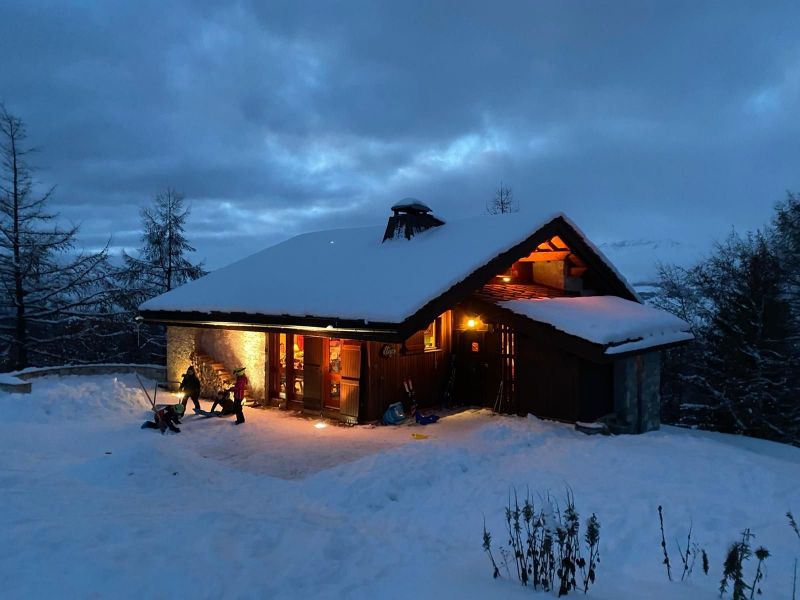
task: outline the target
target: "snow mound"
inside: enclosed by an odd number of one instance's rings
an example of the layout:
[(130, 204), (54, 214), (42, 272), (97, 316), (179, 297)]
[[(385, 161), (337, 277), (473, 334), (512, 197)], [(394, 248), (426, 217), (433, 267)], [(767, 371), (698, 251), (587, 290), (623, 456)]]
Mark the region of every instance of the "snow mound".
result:
[[(800, 449), (761, 440), (668, 427), (640, 436), (585, 436), (569, 425), (528, 418), (498, 416), (478, 410), (444, 416), (435, 426), (313, 428), (313, 422), (277, 411), (246, 409), (247, 424), (235, 428), (228, 419), (185, 418), (179, 435), (139, 430), (149, 406), (134, 377), (91, 376), (37, 379), (31, 398), (0, 394), (0, 402), (14, 402), (8, 419), (0, 420), (0, 541), (0, 579), (3, 598), (366, 598), (530, 598), (532, 592), (507, 579), (494, 580), (480, 542), (483, 523), (501, 544), (505, 525), (503, 508), (515, 490), (537, 502), (561, 502), (568, 486), (583, 520), (595, 511), (601, 523), (602, 562), (590, 598), (597, 600), (701, 600), (717, 598), (724, 550), (749, 526), (772, 554), (763, 586), (765, 598), (789, 600), (797, 541), (784, 516), (787, 509), (799, 513)], [(674, 539), (684, 539), (691, 521), (694, 539), (710, 553), (712, 571), (706, 577), (697, 566), (689, 584), (667, 582), (662, 563), (657, 505), (664, 505), (666, 535), (675, 562)], [(178, 563), (168, 577), (153, 576)], [(429, 438), (413, 439), (411, 433), (423, 431)], [(282, 478), (294, 469), (299, 477)]]
[[(35, 420), (39, 421), (90, 420), (102, 417), (117, 417), (121, 414), (143, 416), (150, 410), (150, 404), (134, 375), (104, 376), (49, 376), (33, 380), (32, 393), (27, 395), (0, 394), (0, 404), (13, 403), (13, 410), (8, 411), (8, 419), (23, 421)], [(143, 380), (151, 395), (153, 388), (153, 382)]]

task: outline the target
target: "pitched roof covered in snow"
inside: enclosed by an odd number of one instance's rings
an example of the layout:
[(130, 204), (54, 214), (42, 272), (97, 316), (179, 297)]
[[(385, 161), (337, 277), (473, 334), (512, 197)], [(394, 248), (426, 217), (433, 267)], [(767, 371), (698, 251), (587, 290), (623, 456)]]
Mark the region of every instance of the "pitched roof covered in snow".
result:
[(196, 319), (199, 315), (236, 316), (240, 323), (270, 324), (268, 317), (280, 317), (302, 323), (313, 317), (322, 327), (327, 318), (335, 326), (340, 321), (392, 324), (407, 322), (415, 315), (431, 320), (451, 306), (437, 305), (437, 300), (449, 293), (469, 294), (490, 280), (492, 276), (532, 250), (556, 232), (583, 248), (618, 295), (637, 299), (636, 293), (610, 263), (562, 213), (533, 215), (527, 211), (502, 215), (483, 216), (446, 221), (444, 225), (418, 233), (411, 239), (392, 239), (382, 243), (384, 226), (329, 230), (299, 235), (145, 302), (140, 308), (145, 318), (176, 321), (190, 314)]
[(613, 296), (592, 296), (590, 297), (552, 298), (504, 301), (498, 305), (540, 323), (550, 325), (558, 330), (605, 347), (604, 353), (608, 355), (620, 354), (668, 345), (693, 339), (688, 323), (665, 311)]

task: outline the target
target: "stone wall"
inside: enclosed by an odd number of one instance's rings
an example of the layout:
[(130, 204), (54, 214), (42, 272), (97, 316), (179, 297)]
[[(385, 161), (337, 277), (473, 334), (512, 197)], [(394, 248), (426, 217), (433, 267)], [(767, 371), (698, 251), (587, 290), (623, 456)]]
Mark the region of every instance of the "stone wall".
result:
[(660, 428), (660, 410), (661, 406), (660, 391), (661, 352), (651, 352), (640, 356), (642, 360), (642, 373), (640, 386), (642, 399), (640, 421), (642, 425), (641, 432), (656, 430)]
[(164, 367), (157, 365), (146, 365), (105, 363), (107, 364), (68, 365), (49, 367), (38, 367), (30, 368), (12, 375), (8, 374), (0, 374), (0, 391), (5, 391), (11, 393), (32, 393), (32, 380), (43, 377), (52, 376), (80, 376), (103, 375), (125, 373), (135, 373), (157, 382), (164, 382), (166, 371)]
[(180, 382), (184, 373), (191, 364), (190, 355), (196, 348), (196, 341), (197, 335), (200, 329), (188, 327), (167, 326), (167, 379), (170, 384), (176, 388)]
[(69, 376), (78, 375), (83, 376), (128, 373), (135, 373), (157, 382), (165, 381), (166, 369), (162, 366), (149, 364), (145, 365), (140, 365), (125, 363), (105, 363), (101, 364), (71, 365), (48, 367), (41, 367), (21, 372), (16, 375), (19, 379), (26, 380), (55, 375), (60, 376)]
[(614, 433), (641, 433), (658, 429), (660, 425), (660, 352), (652, 352), (619, 359), (614, 362), (614, 399), (615, 417), (614, 422), (609, 424)]
[(249, 383), (249, 392), (248, 396), (261, 401), (265, 399), (266, 341), (266, 334), (261, 332), (228, 330), (224, 329), (199, 329), (196, 340), (196, 348), (221, 363), (231, 372), (235, 369), (242, 366), (246, 368), (246, 373)]

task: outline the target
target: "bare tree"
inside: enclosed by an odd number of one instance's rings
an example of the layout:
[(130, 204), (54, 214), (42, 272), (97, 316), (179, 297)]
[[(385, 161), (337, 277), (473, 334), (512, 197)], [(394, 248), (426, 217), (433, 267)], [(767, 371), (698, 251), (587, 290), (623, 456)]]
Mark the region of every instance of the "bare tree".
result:
[(55, 223), (57, 214), (47, 212), (46, 206), (54, 187), (38, 195), (35, 191), (33, 171), (27, 160), (35, 150), (24, 143), (27, 136), (24, 122), (0, 104), (0, 286), (0, 334), (6, 366), (15, 369), (25, 368), (34, 355), (39, 363), (52, 362), (55, 357), (68, 355), (69, 342), (92, 335), (90, 325), (75, 326), (76, 319), (103, 316), (109, 305), (109, 272), (106, 249), (98, 253), (84, 254), (75, 251), (76, 226), (64, 229)]
[(504, 185), (502, 181), (496, 191), (493, 199), (487, 203), (486, 209), (488, 214), (499, 214), (515, 212), (519, 212), (519, 207), (513, 197), (513, 191), (511, 187)]

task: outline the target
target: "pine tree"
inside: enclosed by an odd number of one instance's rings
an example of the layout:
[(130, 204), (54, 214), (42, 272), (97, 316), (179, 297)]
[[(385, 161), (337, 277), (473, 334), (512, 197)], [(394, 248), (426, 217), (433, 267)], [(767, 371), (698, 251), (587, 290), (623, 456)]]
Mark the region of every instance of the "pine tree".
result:
[(141, 213), (143, 231), (137, 257), (123, 252), (124, 267), (118, 276), (127, 293), (121, 298), (121, 305), (125, 315), (124, 322), (135, 323), (132, 333), (137, 340), (136, 359), (148, 362), (162, 362), (165, 352), (164, 327), (144, 324), (133, 320), (139, 305), (148, 299), (171, 290), (183, 284), (206, 274), (201, 263), (194, 264), (187, 259), (187, 254), (194, 251), (185, 234), (185, 228), (190, 210), (184, 206), (184, 196), (169, 187), (156, 196), (151, 207), (142, 208)]
[(783, 280), (785, 287), (786, 297), (792, 311), (794, 334), (792, 342), (796, 352), (800, 352), (800, 195), (790, 192), (784, 201), (777, 204), (775, 208), (775, 216), (773, 221), (774, 237), (776, 252), (781, 267)]
[(677, 403), (707, 405), (708, 411), (697, 421), (688, 423), (720, 430), (747, 434), (800, 444), (800, 410), (795, 399), (800, 392), (798, 346), (798, 320), (792, 302), (797, 276), (796, 256), (791, 245), (800, 239), (796, 227), (798, 210), (796, 198), (791, 196), (788, 202), (778, 206), (774, 226), (743, 236), (732, 234), (723, 242), (716, 245), (711, 255), (690, 269), (661, 268), (661, 294), (656, 303), (691, 322), (697, 340), (691, 346), (668, 354), (664, 364), (663, 390), (669, 410), (664, 416), (687, 422), (688, 414), (674, 415)]
[(74, 352), (75, 348), (91, 344), (96, 325), (108, 315), (111, 289), (109, 285), (110, 273), (106, 250), (96, 253), (76, 253), (75, 244), (78, 227), (63, 228), (56, 224), (57, 215), (47, 211), (46, 206), (53, 193), (53, 188), (37, 195), (32, 168), (28, 161), (34, 150), (26, 145), (27, 132), (24, 122), (0, 104), (0, 283), (3, 287), (0, 302), (0, 336), (6, 368), (21, 369), (33, 362), (40, 364), (81, 359)]
[(195, 250), (188, 242), (184, 232), (186, 222), (190, 212), (189, 208), (184, 206), (184, 196), (173, 189), (168, 188), (156, 196), (152, 207), (142, 208), (141, 215), (143, 228), (142, 243), (136, 257), (123, 253), (129, 283), (134, 284), (133, 290), (137, 292), (137, 303), (159, 294), (169, 291), (191, 280), (196, 279), (206, 274), (201, 263), (193, 264), (187, 259), (187, 254)]

